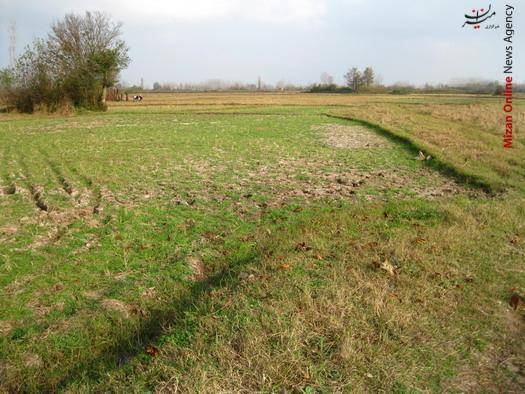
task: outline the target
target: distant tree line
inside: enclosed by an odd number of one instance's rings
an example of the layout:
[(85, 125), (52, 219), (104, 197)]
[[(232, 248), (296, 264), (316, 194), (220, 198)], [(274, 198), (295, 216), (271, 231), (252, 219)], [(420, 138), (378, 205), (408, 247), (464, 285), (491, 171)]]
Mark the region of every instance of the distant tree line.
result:
[[(154, 82), (152, 89), (145, 89), (137, 85), (116, 84), (121, 91), (130, 92), (152, 91), (157, 92), (195, 92), (226, 91), (245, 91), (249, 92), (262, 91), (272, 92), (285, 91), (321, 93), (353, 93), (386, 94), (400, 95), (413, 93), (428, 94), (434, 93), (449, 94), (463, 93), (468, 94), (487, 94), (498, 95), (503, 94), (504, 88), (502, 84), (496, 81), (455, 81), (448, 84), (426, 84), (422, 86), (416, 86), (406, 82), (402, 82), (386, 85), (381, 82), (381, 79), (370, 66), (361, 71), (353, 66), (344, 76), (346, 84), (342, 86), (335, 83), (333, 77), (327, 73), (323, 73), (320, 78), (320, 82), (308, 85), (298, 85), (280, 81), (275, 84), (261, 83), (260, 89), (257, 83), (230, 82), (217, 79), (212, 79), (199, 83), (166, 83)], [(514, 92), (525, 92), (525, 84), (514, 84)]]
[[(433, 85), (428, 83), (423, 86), (418, 87), (408, 83), (398, 83), (388, 86), (381, 87), (384, 91), (393, 94), (399, 95), (415, 93), (426, 94), (473, 94), (494, 95), (496, 96), (504, 94), (504, 85), (498, 81), (457, 81), (446, 84), (441, 83)], [(513, 87), (514, 92), (519, 93), (525, 93), (525, 84), (515, 84)]]
[[(226, 81), (218, 79), (210, 79), (203, 82), (197, 83), (166, 83), (154, 82), (153, 85), (152, 90), (158, 92), (195, 92), (218, 91), (297, 91), (308, 90), (303, 86), (297, 85), (285, 82), (286, 81), (279, 81), (275, 85), (262, 82), (260, 83), (246, 83), (234, 81)], [(133, 87), (127, 89), (133, 90)]]
[[(496, 81), (476, 80), (459, 80), (446, 84), (441, 84), (417, 86), (404, 82), (400, 82), (388, 85), (382, 84), (382, 78), (376, 73), (372, 67), (367, 67), (361, 72), (357, 67), (353, 67), (344, 75), (345, 85), (341, 86), (335, 83), (333, 76), (325, 72), (321, 74), (319, 83), (307, 85), (299, 85), (288, 83), (282, 80), (273, 85), (261, 82), (260, 86), (256, 83), (231, 82), (218, 79), (212, 79), (197, 83), (165, 83), (155, 82), (152, 89), (145, 89), (141, 86), (136, 85), (116, 84), (121, 91), (130, 92), (152, 91), (157, 92), (197, 92), (220, 91), (245, 91), (249, 92), (262, 91), (274, 92), (279, 91), (288, 91), (322, 93), (348, 93), (389, 94), (400, 95), (414, 93), (443, 93), (455, 94), (459, 93), (472, 94), (489, 94), (498, 95), (503, 94), (504, 88), (502, 84)], [(525, 92), (525, 84), (514, 84), (514, 92)]]
[[(362, 72), (356, 67), (352, 67), (344, 76), (345, 86), (340, 86), (334, 83), (334, 78), (326, 72), (321, 75), (319, 83), (311, 85), (306, 90), (313, 93), (361, 93), (359, 92), (390, 94), (400, 95), (414, 93), (447, 93), (484, 94), (501, 95), (505, 92), (503, 84), (497, 81), (475, 80), (462, 80), (454, 81), (448, 84), (435, 84), (437, 85), (426, 84), (418, 87), (408, 83), (397, 83), (389, 85), (384, 85), (380, 82), (381, 78), (377, 76), (372, 67), (366, 67)], [(516, 93), (525, 92), (525, 84), (515, 84), (513, 88)]]
[(83, 15), (67, 14), (63, 19), (53, 24), (50, 32), (46, 39), (37, 39), (18, 57), (13, 66), (0, 70), (0, 94), (7, 108), (29, 113), (39, 109), (54, 111), (63, 106), (81, 107), (96, 110), (104, 110), (106, 106), (106, 90), (117, 82), (120, 71), (128, 66), (130, 60), (128, 56), (128, 47), (121, 38), (121, 24), (112, 22), (107, 15), (97, 12), (87, 12)]

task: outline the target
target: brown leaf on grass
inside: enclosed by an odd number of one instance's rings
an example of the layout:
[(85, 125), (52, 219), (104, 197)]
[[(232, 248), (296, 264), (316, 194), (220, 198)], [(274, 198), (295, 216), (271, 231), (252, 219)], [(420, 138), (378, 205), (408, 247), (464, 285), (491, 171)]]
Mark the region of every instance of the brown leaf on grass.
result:
[(153, 299), (156, 298), (156, 292), (155, 287), (151, 287), (146, 289), (141, 293), (141, 297), (149, 299)]
[(520, 304), (524, 302), (522, 297), (518, 294), (517, 293), (513, 293), (510, 298), (509, 303), (510, 306), (515, 310), (517, 310), (520, 305)]
[(286, 270), (290, 268), (290, 264), (285, 263), (280, 266), (280, 267), (282, 270)]
[(114, 277), (116, 280), (121, 281), (125, 279), (126, 279), (126, 278), (129, 274), (129, 272), (121, 272), (117, 274)]
[(295, 246), (295, 250), (298, 251), (309, 251), (313, 249), (305, 243), (307, 242), (300, 242)]
[(392, 276), (395, 276), (397, 273), (396, 267), (391, 264), (388, 260), (389, 259), (385, 259), (385, 261), (380, 264), (380, 268), (382, 269)]
[(365, 248), (370, 249), (376, 249), (380, 246), (378, 242), (374, 241), (370, 242), (368, 242), (365, 246)]
[(239, 275), (239, 279), (244, 282), (253, 282), (255, 279), (255, 275), (247, 272), (241, 272)]
[(146, 317), (148, 313), (147, 312), (147, 311), (142, 308), (138, 305), (134, 304), (129, 308), (129, 311), (133, 314), (142, 317)]
[(152, 345), (148, 345), (145, 350), (148, 355), (152, 357), (154, 357), (158, 356), (160, 352), (158, 348)]

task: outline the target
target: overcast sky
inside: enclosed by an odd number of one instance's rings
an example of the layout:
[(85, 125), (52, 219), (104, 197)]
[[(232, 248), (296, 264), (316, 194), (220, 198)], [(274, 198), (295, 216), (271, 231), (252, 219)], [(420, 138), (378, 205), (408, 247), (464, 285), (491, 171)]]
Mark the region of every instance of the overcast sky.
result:
[[(11, 19), (17, 22), (17, 53), (35, 38), (46, 35), (51, 24), (68, 12), (82, 12), (86, 10), (100, 10), (109, 13), (115, 20), (123, 22), (124, 38), (130, 46), (131, 66), (121, 75), (124, 81), (138, 84), (142, 76), (147, 86), (155, 82), (197, 82), (215, 78), (231, 81), (255, 82), (260, 75), (265, 82), (274, 83), (280, 80), (304, 84), (318, 81), (322, 72), (327, 72), (342, 84), (343, 75), (350, 66), (372, 66), (386, 83), (411, 82), (416, 84), (446, 82), (456, 79), (479, 78), (502, 80), (502, 68), (504, 61), (504, 2), (500, 0), (210, 0), (0, 0), (0, 68), (8, 63), (8, 26)], [(475, 30), (469, 27), (462, 28), (465, 13), (475, 8), (487, 8), (491, 2), (497, 13), (493, 20), (503, 27), (498, 30)], [(520, 0), (509, 0), (517, 9), (515, 19), (520, 18), (522, 29), (524, 24), (525, 4)], [(525, 34), (518, 32), (516, 53), (517, 61), (525, 49)], [(521, 82), (524, 75), (515, 75)]]

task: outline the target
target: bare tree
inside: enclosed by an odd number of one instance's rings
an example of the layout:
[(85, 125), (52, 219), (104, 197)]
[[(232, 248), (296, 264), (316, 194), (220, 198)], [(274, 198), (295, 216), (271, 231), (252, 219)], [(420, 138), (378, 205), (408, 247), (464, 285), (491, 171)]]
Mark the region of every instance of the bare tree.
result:
[(8, 30), (9, 38), (9, 65), (10, 67), (14, 67), (16, 59), (16, 42), (17, 40), (16, 35), (17, 37), (16, 30), (17, 32), (16, 25), (16, 21), (12, 20), (9, 24)]
[(362, 77), (361, 73), (358, 69), (357, 67), (352, 67), (344, 76), (348, 86), (352, 89), (353, 92), (358, 93), (362, 84)]
[(329, 86), (334, 84), (334, 78), (329, 74), (325, 72), (321, 74), (321, 79), (320, 77), (321, 83), (321, 85), (325, 86)]
[(367, 67), (363, 72), (362, 79), (364, 84), (366, 88), (368, 88), (374, 85), (375, 79), (375, 74), (372, 68), (371, 67)]

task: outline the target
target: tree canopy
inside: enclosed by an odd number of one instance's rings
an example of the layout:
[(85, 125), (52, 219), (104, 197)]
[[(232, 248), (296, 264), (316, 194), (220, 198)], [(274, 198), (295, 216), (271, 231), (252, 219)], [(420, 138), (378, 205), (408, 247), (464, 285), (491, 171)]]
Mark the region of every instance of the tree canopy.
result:
[(106, 89), (117, 82), (119, 73), (128, 66), (130, 60), (126, 43), (121, 38), (121, 24), (112, 22), (108, 15), (98, 12), (87, 12), (83, 15), (68, 14), (61, 20), (52, 25), (51, 31), (46, 39), (37, 40), (18, 58), (13, 67), (3, 70), (0, 74), (0, 84), (6, 100), (9, 106), (23, 112), (33, 112), (37, 107), (42, 106), (51, 111), (56, 109), (62, 104), (68, 103), (76, 107), (83, 107), (91, 109), (105, 109)]

